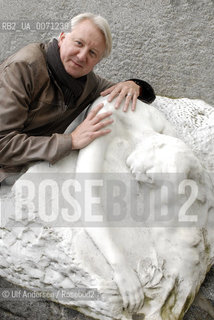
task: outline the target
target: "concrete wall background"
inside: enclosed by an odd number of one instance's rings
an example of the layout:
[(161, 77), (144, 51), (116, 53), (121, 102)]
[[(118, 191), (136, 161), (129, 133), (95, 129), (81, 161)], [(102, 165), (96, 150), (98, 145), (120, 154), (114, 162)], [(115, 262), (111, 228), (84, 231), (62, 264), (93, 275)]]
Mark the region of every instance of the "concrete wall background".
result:
[[(71, 0), (39, 0), (35, 2), (28, 0), (0, 0), (0, 44), (1, 48), (0, 61), (4, 58), (29, 42), (40, 41), (59, 34), (60, 30), (50, 30), (46, 25), (44, 29), (44, 22), (66, 22), (73, 16), (81, 12), (89, 11), (103, 15), (108, 20), (112, 30), (114, 45), (111, 57), (101, 63), (97, 69), (98, 74), (115, 81), (136, 77), (149, 81), (153, 86), (157, 94), (172, 97), (181, 97), (200, 98), (214, 105), (214, 61), (213, 57), (214, 43), (214, 0), (109, 0), (81, 0), (77, 1)], [(27, 26), (26, 22), (30, 22), (30, 30)], [(5, 21), (13, 24), (5, 25)]]

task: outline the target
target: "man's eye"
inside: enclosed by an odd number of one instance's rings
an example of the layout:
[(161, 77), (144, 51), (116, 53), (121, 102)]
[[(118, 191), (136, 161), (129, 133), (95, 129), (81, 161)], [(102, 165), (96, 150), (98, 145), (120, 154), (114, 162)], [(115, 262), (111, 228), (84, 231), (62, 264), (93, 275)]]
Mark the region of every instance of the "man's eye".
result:
[(76, 41), (76, 43), (78, 46), (82, 46), (82, 45), (81, 41)]
[(90, 52), (90, 53), (92, 57), (96, 57), (96, 51), (95, 53), (92, 49)]

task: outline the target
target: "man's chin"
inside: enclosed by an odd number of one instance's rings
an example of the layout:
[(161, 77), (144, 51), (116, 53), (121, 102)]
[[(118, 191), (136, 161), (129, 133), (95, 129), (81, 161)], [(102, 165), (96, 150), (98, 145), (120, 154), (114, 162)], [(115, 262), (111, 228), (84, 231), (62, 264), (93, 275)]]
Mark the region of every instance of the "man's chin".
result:
[(68, 74), (74, 78), (78, 78), (84, 75), (82, 73), (77, 71), (70, 68), (67, 68), (65, 69)]

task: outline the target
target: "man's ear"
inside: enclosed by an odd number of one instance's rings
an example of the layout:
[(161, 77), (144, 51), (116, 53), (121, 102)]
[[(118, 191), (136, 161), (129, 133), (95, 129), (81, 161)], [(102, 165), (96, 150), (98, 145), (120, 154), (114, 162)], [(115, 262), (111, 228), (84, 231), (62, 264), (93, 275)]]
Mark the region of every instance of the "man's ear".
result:
[(60, 48), (62, 40), (65, 38), (65, 33), (63, 32), (61, 32), (59, 37), (58, 40), (58, 45)]

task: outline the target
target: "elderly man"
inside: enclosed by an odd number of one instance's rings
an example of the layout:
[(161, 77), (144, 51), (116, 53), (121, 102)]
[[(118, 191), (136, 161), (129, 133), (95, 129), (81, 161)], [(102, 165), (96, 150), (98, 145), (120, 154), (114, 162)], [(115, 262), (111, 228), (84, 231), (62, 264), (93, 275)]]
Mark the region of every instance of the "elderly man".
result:
[(132, 100), (132, 109), (135, 109), (136, 101), (138, 97), (149, 103), (156, 99), (153, 90), (149, 84), (140, 80), (127, 81), (114, 84), (94, 74), (93, 68), (103, 58), (109, 56), (111, 49), (111, 35), (107, 21), (102, 17), (87, 13), (73, 17), (71, 33), (61, 33), (59, 38), (47, 43), (36, 43), (28, 45), (10, 57), (0, 65), (0, 182), (12, 173), (18, 172), (33, 162), (43, 160), (54, 163), (67, 155), (73, 150), (83, 148), (96, 138), (109, 133), (110, 129), (106, 128), (112, 121), (109, 117), (110, 113), (97, 114), (103, 105), (98, 105), (70, 135), (64, 133), (67, 126), (91, 103), (100, 95), (109, 95), (109, 102), (117, 97), (114, 107), (118, 108), (122, 100), (126, 98), (125, 111)]

